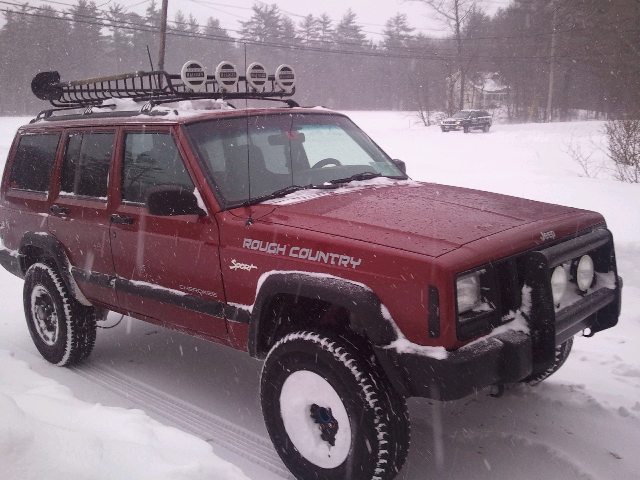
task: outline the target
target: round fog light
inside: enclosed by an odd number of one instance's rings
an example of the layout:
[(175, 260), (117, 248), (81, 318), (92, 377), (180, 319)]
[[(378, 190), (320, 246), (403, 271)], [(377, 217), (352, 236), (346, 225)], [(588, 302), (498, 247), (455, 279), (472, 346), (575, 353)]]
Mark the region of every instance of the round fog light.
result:
[(567, 273), (562, 265), (555, 268), (551, 277), (551, 286), (554, 304), (559, 304), (563, 297), (567, 287), (568, 279)]
[(585, 292), (592, 286), (594, 278), (594, 264), (592, 258), (588, 255), (583, 255), (580, 259), (577, 265), (576, 272), (576, 282), (579, 289), (583, 292)]

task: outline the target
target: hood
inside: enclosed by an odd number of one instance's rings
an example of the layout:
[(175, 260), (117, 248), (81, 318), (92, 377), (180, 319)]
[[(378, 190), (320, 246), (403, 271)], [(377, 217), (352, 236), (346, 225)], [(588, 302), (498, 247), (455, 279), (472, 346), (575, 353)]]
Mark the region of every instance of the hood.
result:
[(333, 191), (319, 190), (297, 192), (284, 198), (270, 202), (275, 209), (262, 220), (270, 223), (299, 228), (433, 256), (440, 256), (473, 241), (516, 227), (562, 215), (585, 212), (577, 209), (491, 193), (455, 187), (407, 181), (356, 187), (348, 187)]

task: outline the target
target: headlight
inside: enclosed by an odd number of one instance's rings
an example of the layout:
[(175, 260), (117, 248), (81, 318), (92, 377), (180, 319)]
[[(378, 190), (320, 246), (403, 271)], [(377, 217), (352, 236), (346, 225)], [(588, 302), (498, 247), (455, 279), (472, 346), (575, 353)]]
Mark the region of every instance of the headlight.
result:
[(563, 266), (561, 264), (555, 268), (551, 277), (551, 286), (553, 297), (553, 301), (555, 305), (559, 304), (563, 297), (567, 288), (568, 278), (567, 274)]
[(588, 255), (583, 255), (578, 262), (575, 275), (577, 284), (579, 289), (583, 292), (585, 292), (592, 286), (594, 278), (594, 264), (592, 258)]
[(467, 312), (480, 306), (481, 302), (480, 277), (480, 272), (474, 272), (474, 273), (462, 276), (458, 278), (456, 284), (458, 312), (459, 314)]

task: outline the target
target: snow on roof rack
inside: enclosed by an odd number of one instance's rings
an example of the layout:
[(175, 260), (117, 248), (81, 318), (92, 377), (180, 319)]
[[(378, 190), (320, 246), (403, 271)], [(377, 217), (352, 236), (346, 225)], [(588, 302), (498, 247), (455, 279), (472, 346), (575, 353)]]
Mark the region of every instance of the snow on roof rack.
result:
[[(63, 110), (101, 106), (106, 99), (129, 99), (147, 103), (142, 109), (147, 112), (159, 104), (184, 100), (205, 99), (235, 100), (242, 99), (253, 99), (282, 101), (292, 108), (298, 106), (297, 102), (289, 98), (295, 93), (295, 73), (289, 65), (279, 65), (275, 75), (268, 75), (261, 64), (255, 62), (250, 65), (245, 76), (240, 76), (232, 62), (223, 62), (218, 66), (214, 75), (207, 75), (205, 68), (198, 61), (187, 61), (183, 67), (181, 74), (170, 74), (162, 70), (147, 72), (142, 71), (131, 73), (65, 82), (61, 82), (58, 71), (38, 73), (33, 79), (31, 85), (34, 95), (42, 100), (48, 100), (56, 109)], [(256, 65), (263, 68), (256, 73)]]

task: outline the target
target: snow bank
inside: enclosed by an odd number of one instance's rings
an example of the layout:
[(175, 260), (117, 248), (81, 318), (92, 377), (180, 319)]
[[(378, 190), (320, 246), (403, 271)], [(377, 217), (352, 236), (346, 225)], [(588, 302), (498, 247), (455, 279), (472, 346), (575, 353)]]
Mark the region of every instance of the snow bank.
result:
[(7, 350), (0, 350), (0, 469), (4, 480), (18, 480), (147, 479), (152, 480), (169, 479), (248, 480), (239, 468), (215, 456), (209, 444), (174, 428), (161, 425), (140, 410), (130, 410), (87, 403), (76, 399), (69, 389), (30, 370), (27, 364), (15, 359)]

